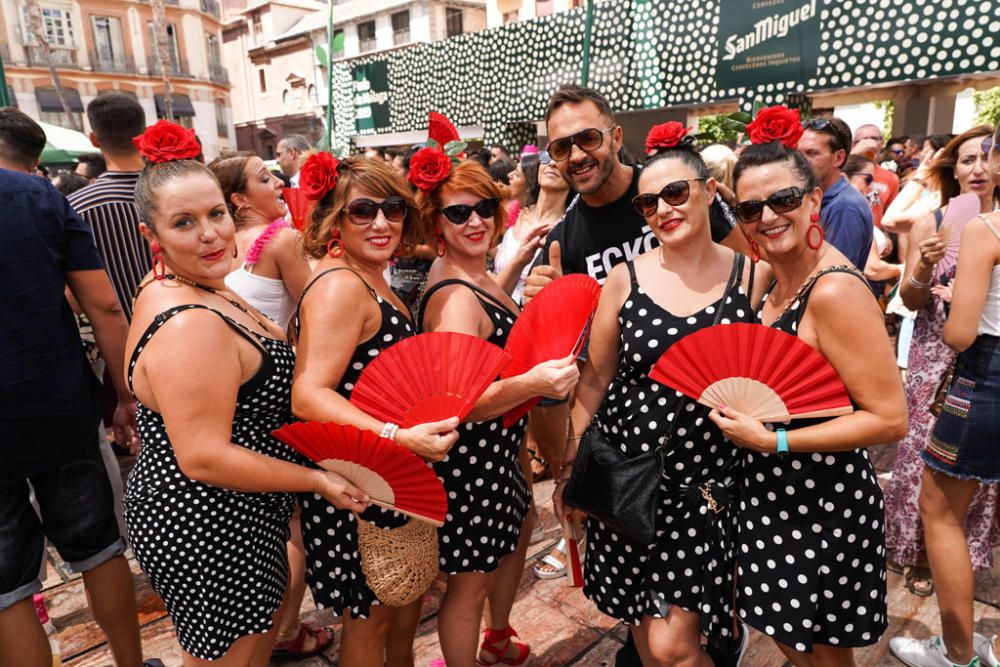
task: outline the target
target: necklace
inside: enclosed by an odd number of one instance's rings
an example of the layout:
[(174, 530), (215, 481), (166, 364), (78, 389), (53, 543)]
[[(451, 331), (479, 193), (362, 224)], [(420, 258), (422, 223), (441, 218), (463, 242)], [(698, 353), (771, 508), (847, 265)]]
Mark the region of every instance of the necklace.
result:
[(226, 292), (197, 282), (175, 274), (169, 274), (164, 278), (173, 279), (179, 282), (213, 294), (222, 298), (255, 321), (266, 333), (270, 331), (264, 322), (235, 299), (230, 297)]

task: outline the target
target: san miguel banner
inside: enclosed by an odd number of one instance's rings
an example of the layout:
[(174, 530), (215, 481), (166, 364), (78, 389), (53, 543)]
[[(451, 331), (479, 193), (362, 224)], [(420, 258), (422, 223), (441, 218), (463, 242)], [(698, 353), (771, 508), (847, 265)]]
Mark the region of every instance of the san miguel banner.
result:
[(356, 131), (360, 135), (374, 134), (391, 128), (389, 101), (388, 65), (387, 61), (374, 61), (352, 68), (353, 92)]
[(820, 39), (819, 0), (721, 0), (718, 54), (717, 85), (722, 89), (754, 86), (762, 84), (796, 81), (804, 82), (816, 75)]

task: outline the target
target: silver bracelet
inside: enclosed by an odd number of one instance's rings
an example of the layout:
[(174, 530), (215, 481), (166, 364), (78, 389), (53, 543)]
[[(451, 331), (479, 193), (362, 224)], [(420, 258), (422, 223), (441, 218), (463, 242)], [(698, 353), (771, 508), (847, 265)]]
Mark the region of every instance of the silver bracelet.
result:
[(380, 437), (386, 439), (394, 441), (397, 433), (399, 429), (398, 425), (390, 422), (386, 422), (380, 434)]
[(911, 274), (908, 279), (908, 284), (912, 287), (916, 289), (929, 289), (933, 283), (929, 282), (922, 282), (918, 280)]

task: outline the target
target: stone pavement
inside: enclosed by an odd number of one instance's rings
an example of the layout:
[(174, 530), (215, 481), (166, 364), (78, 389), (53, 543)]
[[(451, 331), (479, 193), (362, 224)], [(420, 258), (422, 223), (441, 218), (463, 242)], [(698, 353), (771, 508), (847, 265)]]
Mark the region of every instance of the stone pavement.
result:
[[(561, 666), (598, 667), (613, 664), (613, 657), (628, 632), (623, 625), (600, 614), (578, 589), (568, 589), (564, 579), (542, 581), (535, 578), (529, 568), (559, 538), (559, 529), (551, 510), (551, 481), (536, 487), (546, 534), (545, 539), (531, 548), (527, 567), (521, 579), (512, 623), (533, 650), (532, 667), (557, 667)], [(112, 664), (109, 651), (88, 610), (80, 576), (68, 575), (55, 553), (51, 551), (44, 595), (58, 632), (64, 662), (75, 667), (102, 667)], [(940, 631), (935, 598), (920, 598), (907, 593), (900, 575), (889, 573), (889, 630), (877, 645), (857, 651), (858, 667), (901, 666), (888, 651), (888, 639), (903, 633), (921, 637)], [(144, 649), (147, 657), (159, 657), (169, 667), (181, 665), (180, 654), (169, 618), (133, 559), (131, 563), (137, 594)], [(1000, 558), (995, 568), (980, 575), (977, 583), (976, 630), (988, 635), (1000, 632)], [(415, 646), (417, 667), (425, 667), (440, 654), (436, 633), (436, 614), (443, 586), (439, 581), (427, 596)], [(788, 663), (769, 640), (755, 633), (745, 663), (746, 667), (782, 667)], [(307, 622), (339, 628), (339, 624), (328, 611), (315, 609), (308, 596), (303, 608)], [(325, 654), (301, 661), (285, 661), (285, 666), (326, 667), (338, 664), (335, 646)], [(891, 466), (894, 452), (885, 447), (871, 450), (883, 482)]]

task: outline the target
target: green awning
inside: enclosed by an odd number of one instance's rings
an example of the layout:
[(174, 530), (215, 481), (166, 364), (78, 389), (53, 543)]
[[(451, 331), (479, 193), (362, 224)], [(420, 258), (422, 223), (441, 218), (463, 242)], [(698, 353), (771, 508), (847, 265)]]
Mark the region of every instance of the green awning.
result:
[(45, 132), (47, 141), (41, 156), (41, 164), (67, 164), (75, 162), (80, 155), (87, 153), (96, 153), (100, 150), (93, 146), (88, 137), (82, 133), (48, 123), (40, 122), (39, 124)]

